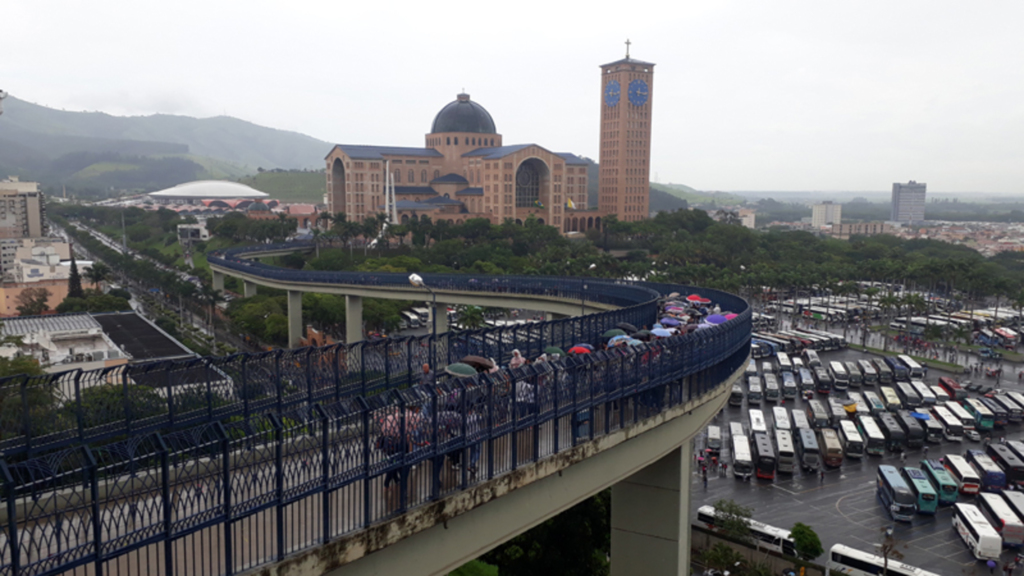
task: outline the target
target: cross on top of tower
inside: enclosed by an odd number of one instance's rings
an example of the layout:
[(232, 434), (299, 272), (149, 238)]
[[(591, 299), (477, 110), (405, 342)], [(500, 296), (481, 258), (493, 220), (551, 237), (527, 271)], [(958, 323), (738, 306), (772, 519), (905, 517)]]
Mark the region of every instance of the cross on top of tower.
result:
[(626, 46), (626, 58), (628, 59), (630, 56), (629, 51), (631, 43), (631, 42), (628, 38), (625, 42)]

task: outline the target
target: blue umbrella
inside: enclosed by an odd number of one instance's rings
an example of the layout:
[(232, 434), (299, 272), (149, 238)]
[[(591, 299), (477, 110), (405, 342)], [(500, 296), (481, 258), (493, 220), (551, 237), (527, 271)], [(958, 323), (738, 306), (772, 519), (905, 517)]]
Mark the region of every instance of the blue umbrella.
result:
[(640, 340), (636, 339), (631, 339), (627, 340), (626, 344), (630, 346), (638, 346), (643, 344), (644, 343)]
[(915, 411), (911, 411), (910, 414), (912, 417), (923, 421), (930, 420), (930, 416), (928, 414), (920, 413)]
[(651, 331), (652, 334), (658, 337), (670, 337), (673, 333), (669, 330), (662, 328), (657, 328)]
[(616, 336), (610, 339), (608, 343), (609, 346), (613, 346), (622, 341), (630, 340), (632, 338), (627, 335), (619, 335), (621, 336)]
[(664, 326), (671, 327), (675, 327), (680, 325), (679, 321), (673, 318), (669, 317), (662, 318), (660, 323)]

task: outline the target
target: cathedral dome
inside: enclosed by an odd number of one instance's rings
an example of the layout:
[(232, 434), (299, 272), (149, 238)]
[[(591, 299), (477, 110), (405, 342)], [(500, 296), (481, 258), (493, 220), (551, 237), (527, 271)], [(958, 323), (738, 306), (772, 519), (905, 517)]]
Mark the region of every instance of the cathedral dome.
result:
[(469, 94), (462, 93), (457, 95), (457, 100), (446, 105), (435, 117), (431, 133), (459, 132), (470, 133), (495, 134), (496, 130), (494, 122), (490, 114), (480, 105), (470, 100)]

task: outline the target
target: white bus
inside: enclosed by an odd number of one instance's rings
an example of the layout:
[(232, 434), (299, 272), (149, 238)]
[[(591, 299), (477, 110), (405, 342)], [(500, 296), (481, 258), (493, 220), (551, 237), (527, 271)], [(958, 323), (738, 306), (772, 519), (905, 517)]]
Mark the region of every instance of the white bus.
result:
[(1001, 538), (994, 528), (990, 525), (976, 505), (961, 503), (955, 503), (954, 507), (952, 525), (975, 557), (980, 560), (993, 560), (998, 562), (1002, 548), (1002, 542)]
[(936, 398), (936, 405), (940, 405), (944, 404), (950, 400), (950, 398), (948, 394), (942, 387), (937, 385), (934, 385), (929, 387)]
[(784, 407), (778, 406), (773, 408), (772, 410), (774, 425), (775, 430), (785, 430), (789, 431), (792, 429), (788, 410)]
[(734, 422), (730, 424), (730, 428), (732, 451), (732, 468), (735, 477), (740, 478), (752, 476), (754, 473), (753, 463), (748, 439), (744, 433), (742, 424)]
[(865, 402), (868, 406), (870, 414), (874, 416), (886, 411), (885, 405), (876, 393), (872, 391), (863, 391), (863, 397)]
[(793, 372), (793, 367), (788, 354), (780, 351), (777, 355), (777, 359), (779, 364), (779, 368), (780, 372)]
[(875, 576), (882, 573), (887, 566), (889, 576), (940, 576), (936, 573), (930, 572), (889, 558), (887, 562), (881, 557), (840, 544), (836, 544), (830, 550), (826, 567), (828, 573), (852, 576)]
[(873, 364), (868, 360), (862, 359), (858, 361), (858, 365), (862, 373), (865, 386), (875, 386), (878, 382), (878, 374)]
[(870, 409), (861, 394), (857, 392), (848, 392), (849, 400), (855, 402), (856, 406), (856, 415), (866, 414), (870, 414)]
[(414, 307), (410, 309), (413, 313), (417, 314), (421, 321), (425, 323), (430, 320), (430, 313), (429, 308), (425, 307)]
[[(759, 548), (765, 549), (792, 556), (796, 554), (795, 545), (789, 531), (771, 526), (749, 518), (745, 520), (750, 529), (751, 535), (758, 543)], [(704, 524), (709, 529), (714, 530), (722, 524), (718, 520), (717, 512), (713, 506), (701, 506), (698, 510), (698, 521)]]
[(937, 401), (937, 397), (932, 391), (930, 387), (920, 380), (913, 380), (909, 383), (919, 395), (923, 406), (927, 407), (936, 405)]
[(978, 507), (982, 514), (986, 516), (990, 523), (1002, 537), (1004, 546), (1019, 547), (1024, 544), (1024, 524), (999, 493), (979, 493)]
[(778, 403), (781, 399), (781, 390), (779, 386), (777, 378), (774, 374), (764, 374), (764, 397), (766, 401), (774, 402)]
[(944, 465), (958, 485), (959, 490), (961, 494), (970, 495), (975, 495), (979, 493), (981, 485), (980, 475), (976, 469), (962, 456), (954, 454), (946, 454), (943, 458)]
[(887, 386), (883, 386), (879, 388), (882, 395), (882, 400), (887, 410), (891, 412), (895, 412), (902, 409), (902, 405), (895, 389)]
[(418, 315), (411, 311), (406, 310), (401, 312), (400, 315), (406, 324), (410, 328), (419, 328), (421, 325), (421, 321)]
[(791, 420), (792, 430), (807, 429), (811, 428), (808, 422), (806, 414), (801, 410), (798, 409), (791, 412)]
[(752, 435), (758, 433), (767, 433), (767, 429), (765, 419), (762, 411), (757, 409), (749, 409), (750, 434)]
[(945, 406), (937, 405), (930, 412), (943, 427), (943, 435), (946, 440), (950, 441), (959, 442), (963, 440), (963, 424)]
[(813, 350), (805, 350), (803, 354), (806, 365), (810, 368), (815, 368), (821, 366), (821, 362), (817, 353)]
[(897, 357), (901, 363), (907, 367), (911, 379), (919, 380), (924, 378), (924, 371), (921, 365), (909, 356), (907, 355), (898, 355)]
[(710, 453), (716, 455), (716, 456), (720, 454), (722, 446), (722, 435), (721, 428), (712, 424), (707, 429), (706, 449), (710, 450)]
[(961, 422), (963, 429), (968, 430), (974, 430), (976, 427), (976, 423), (974, 418), (962, 405), (955, 401), (951, 400), (945, 404), (945, 408), (955, 417)]
[(829, 363), (829, 373), (833, 380), (833, 388), (840, 391), (848, 389), (850, 381), (849, 376), (842, 362), (833, 361)]
[(857, 363), (850, 361), (844, 362), (849, 378), (849, 386), (859, 388), (863, 385), (863, 375), (859, 368)]
[(886, 439), (874, 418), (870, 416), (862, 416), (857, 419), (858, 426), (858, 430), (861, 434), (861, 438), (865, 445), (864, 452), (870, 455), (884, 456), (886, 448)]
[(770, 374), (774, 374), (775, 370), (773, 364), (769, 361), (763, 361), (761, 365), (762, 371), (762, 376)]
[(760, 378), (756, 376), (748, 377), (748, 385), (747, 398), (748, 404), (756, 404), (760, 405), (762, 402), (762, 388)]
[(775, 435), (776, 439), (777, 451), (776, 467), (778, 472), (787, 473), (791, 474), (795, 472), (797, 463), (792, 436), (790, 430), (777, 429)]
[(864, 442), (859, 432), (856, 424), (850, 420), (843, 420), (840, 422), (839, 433), (840, 439), (846, 456), (850, 458), (862, 458), (864, 454)]

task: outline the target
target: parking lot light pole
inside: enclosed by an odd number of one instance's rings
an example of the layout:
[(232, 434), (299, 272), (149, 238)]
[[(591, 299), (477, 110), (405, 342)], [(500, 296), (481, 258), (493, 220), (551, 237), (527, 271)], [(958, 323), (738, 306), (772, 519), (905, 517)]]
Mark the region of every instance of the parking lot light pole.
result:
[(436, 338), (436, 295), (430, 286), (426, 285), (422, 277), (414, 273), (409, 276), (409, 281), (412, 286), (426, 288), (432, 296), (432, 306), (431, 310), (432, 328), (432, 336)]

